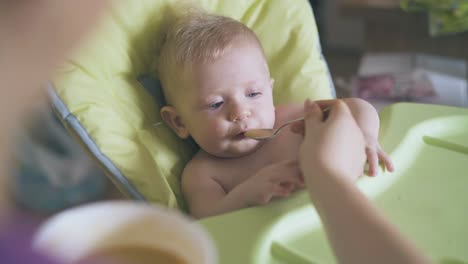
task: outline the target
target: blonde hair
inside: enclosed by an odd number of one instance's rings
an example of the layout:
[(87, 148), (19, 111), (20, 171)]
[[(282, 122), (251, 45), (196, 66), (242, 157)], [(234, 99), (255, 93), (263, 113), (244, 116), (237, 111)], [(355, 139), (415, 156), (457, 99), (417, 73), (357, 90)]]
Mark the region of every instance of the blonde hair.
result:
[(196, 63), (208, 63), (214, 61), (222, 56), (225, 52), (231, 48), (233, 43), (237, 41), (248, 41), (257, 45), (263, 51), (262, 47), (257, 37), (253, 31), (237, 20), (227, 17), (208, 13), (199, 8), (192, 5), (188, 5), (182, 6), (180, 5), (173, 8), (171, 16), (166, 25), (166, 33), (160, 51), (159, 59), (157, 63), (157, 71), (162, 84), (164, 94), (167, 103), (170, 104), (174, 102), (174, 95), (176, 90), (181, 88), (177, 87), (176, 80), (180, 80), (183, 75)]

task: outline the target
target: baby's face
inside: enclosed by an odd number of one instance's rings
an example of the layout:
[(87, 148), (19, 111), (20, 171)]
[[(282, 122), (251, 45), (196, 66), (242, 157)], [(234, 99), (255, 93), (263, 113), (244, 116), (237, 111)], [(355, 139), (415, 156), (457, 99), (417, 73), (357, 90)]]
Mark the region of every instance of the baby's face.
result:
[(260, 146), (259, 142), (245, 137), (244, 132), (250, 129), (263, 128), (273, 128), (275, 121), (275, 110), (272, 95), (272, 81), (270, 77), (268, 67), (262, 52), (255, 44), (239, 44), (228, 51), (220, 58), (214, 62), (201, 65), (195, 65), (192, 73), (187, 83), (190, 88), (185, 91), (184, 95), (179, 95), (180, 100), (177, 106), (182, 120), (192, 137), (199, 145), (203, 149), (210, 154), (221, 157), (239, 157), (253, 152)]

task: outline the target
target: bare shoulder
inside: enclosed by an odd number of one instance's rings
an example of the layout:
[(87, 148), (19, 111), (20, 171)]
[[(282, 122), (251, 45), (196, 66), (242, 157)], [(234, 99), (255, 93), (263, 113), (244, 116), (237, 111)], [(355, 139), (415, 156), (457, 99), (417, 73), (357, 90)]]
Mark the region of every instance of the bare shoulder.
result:
[(199, 153), (198, 153), (188, 162), (183, 171), (182, 178), (182, 182), (187, 181), (198, 180), (202, 180), (200, 179), (205, 178), (210, 177), (211, 171), (212, 170), (211, 161), (205, 156)]
[(212, 160), (207, 157), (208, 156), (198, 153), (188, 162), (183, 171), (182, 178), (182, 190), (187, 196), (187, 193), (192, 193), (198, 189), (202, 188), (208, 183), (213, 183), (215, 180), (216, 170), (215, 165)]
[(213, 214), (210, 210), (215, 207), (215, 203), (227, 194), (220, 183), (216, 181), (217, 169), (214, 163), (214, 161), (203, 155), (198, 154), (185, 166), (182, 177), (182, 191), (189, 208), (189, 211), (191, 215), (198, 218), (207, 216)]

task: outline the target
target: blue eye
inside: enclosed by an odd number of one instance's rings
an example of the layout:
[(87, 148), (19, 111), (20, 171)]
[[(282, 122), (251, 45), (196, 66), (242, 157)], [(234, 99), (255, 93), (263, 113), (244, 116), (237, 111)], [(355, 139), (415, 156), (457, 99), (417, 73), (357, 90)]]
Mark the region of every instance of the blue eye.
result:
[(259, 92), (252, 92), (254, 93), (250, 93), (246, 96), (253, 98), (257, 97), (262, 94)]
[(223, 101), (219, 101), (221, 102), (214, 103), (209, 105), (209, 108), (212, 109), (218, 109), (223, 103)]

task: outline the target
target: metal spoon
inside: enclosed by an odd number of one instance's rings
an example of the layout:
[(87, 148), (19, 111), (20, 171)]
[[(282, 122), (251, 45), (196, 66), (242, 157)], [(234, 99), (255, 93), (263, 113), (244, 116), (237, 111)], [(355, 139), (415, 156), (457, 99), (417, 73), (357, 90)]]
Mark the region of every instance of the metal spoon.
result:
[(304, 120), (304, 116), (287, 122), (275, 130), (276, 129), (255, 129), (249, 130), (244, 133), (245, 137), (252, 139), (259, 140), (264, 140), (269, 139), (274, 137), (281, 132), (282, 129), (288, 125), (298, 121)]
[[(301, 121), (305, 119), (302, 117), (287, 122), (282, 125), (276, 129), (253, 129), (245, 132), (244, 135), (245, 137), (256, 140), (265, 140), (273, 138), (280, 133), (283, 128), (295, 122)], [(327, 118), (330, 110), (330, 108), (327, 108), (323, 110), (323, 115), (325, 120)]]

